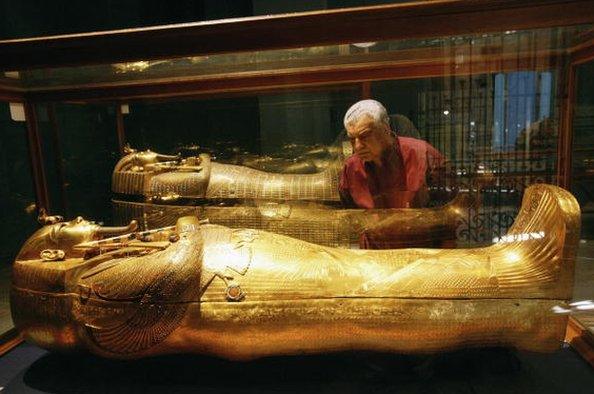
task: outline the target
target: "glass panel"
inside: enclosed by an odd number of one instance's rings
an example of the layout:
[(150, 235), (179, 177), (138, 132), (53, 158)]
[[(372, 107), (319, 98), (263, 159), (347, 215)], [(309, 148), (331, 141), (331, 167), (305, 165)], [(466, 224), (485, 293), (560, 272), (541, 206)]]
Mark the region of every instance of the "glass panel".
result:
[[(144, 351), (180, 327), (193, 338), (194, 323), (211, 313), (217, 327), (236, 317), (236, 311), (277, 298), (288, 304), (298, 298), (305, 309), (285, 319), (284, 305), (275, 312), (259, 306), (248, 322), (291, 352), (310, 347), (324, 324), (345, 324), (333, 349), (353, 349), (350, 329), (371, 322), (363, 346), (392, 351), (436, 351), (472, 344), (489, 346), (505, 344), (531, 350), (554, 350), (565, 333), (573, 273), (573, 253), (579, 242), (574, 216), (579, 208), (567, 192), (547, 183), (556, 183), (557, 140), (567, 53), (580, 27), (491, 34), (226, 55), (142, 65), (144, 71), (99, 65), (91, 76), (88, 68), (55, 70), (26, 76), (32, 87), (83, 82), (90, 89), (108, 81), (184, 82), (200, 77), (227, 82), (228, 90), (184, 92), (198, 97), (131, 101), (114, 109), (114, 104), (46, 104), (37, 106), (52, 203), (69, 218), (81, 214), (92, 220), (108, 221), (111, 195), (116, 225), (137, 218), (141, 228), (101, 228), (85, 222), (60, 223), (14, 265), (27, 272), (43, 273), (47, 262), (61, 257), (55, 249), (40, 262), (39, 244), (53, 242), (53, 231), (65, 234), (63, 262), (56, 264), (47, 291), (81, 285), (80, 321), (40, 322), (41, 329), (55, 335), (35, 337), (39, 344), (61, 347), (94, 343), (107, 353)], [(148, 325), (121, 324), (129, 306), (141, 301), (140, 293), (175, 310), (175, 318), (156, 316), (163, 308), (143, 308)], [(233, 86), (234, 78), (265, 75), (277, 75), (278, 86)], [(122, 110), (124, 135), (132, 147), (121, 159), (117, 153), (116, 123)], [(145, 284), (163, 271), (169, 291)], [(22, 321), (41, 319), (36, 308), (22, 308)], [(203, 351), (207, 343), (180, 340), (189, 350)], [(236, 340), (237, 349), (247, 345), (244, 355), (254, 356), (253, 342)], [(575, 156), (586, 180), (589, 163)], [(173, 269), (164, 256), (173, 256), (181, 270)], [(71, 329), (88, 317), (87, 330)], [(385, 341), (386, 333), (401, 339), (394, 345)], [(84, 267), (76, 265), (90, 257), (99, 257)], [(186, 306), (197, 319), (185, 319)], [(257, 348), (274, 355), (279, 348)], [(26, 304), (43, 292), (18, 301)], [(364, 97), (378, 101), (354, 104)], [(288, 325), (273, 332), (279, 320)], [(72, 335), (61, 335), (67, 323)], [(187, 282), (197, 274), (205, 280)], [(226, 328), (216, 334), (227, 338)]]
[(36, 219), (36, 208), (27, 141), (27, 130), (24, 122), (16, 122), (11, 119), (8, 102), (0, 102), (0, 151), (0, 199), (3, 205), (2, 219), (0, 223), (2, 237), (0, 248), (1, 259), (3, 263), (0, 269), (0, 335), (4, 333), (13, 327), (9, 305), (9, 298), (11, 262), (13, 261), (23, 243), (38, 227)]
[(571, 190), (580, 203), (582, 217), (581, 226), (581, 239), (578, 258), (576, 266), (576, 280), (574, 292), (574, 302), (591, 301), (577, 307), (583, 309), (576, 313), (576, 318), (594, 334), (594, 315), (591, 300), (594, 300), (594, 240), (594, 61), (576, 67), (576, 101), (574, 106), (572, 168)]
[(350, 69), (372, 64), (382, 66), (409, 65), (416, 62), (419, 67), (437, 67), (446, 59), (453, 56), (460, 67), (471, 58), (482, 64), (489, 64), (489, 56), (493, 54), (500, 55), (516, 67), (525, 67), (522, 62), (532, 61), (529, 67), (540, 67), (539, 60), (543, 55), (552, 55), (572, 45), (575, 35), (589, 27), (579, 26), (525, 31), (516, 31), (468, 36), (415, 39), (324, 46), (199, 56), (160, 60), (149, 60), (128, 63), (23, 71), (22, 82), (25, 87), (36, 88), (83, 86), (93, 87), (99, 83), (116, 82), (137, 83), (150, 80), (154, 83), (163, 83), (172, 79), (201, 81), (211, 79), (216, 76), (228, 78), (232, 75), (247, 77), (269, 72), (287, 76), (331, 66), (335, 69), (344, 68), (346, 73)]
[[(132, 147), (142, 150), (146, 149), (169, 154), (195, 149), (210, 152), (214, 160), (241, 165), (256, 155), (275, 157), (287, 154), (288, 145), (309, 146), (332, 144), (342, 129), (342, 118), (349, 105), (360, 97), (361, 92), (358, 84), (311, 92), (297, 91), (236, 98), (227, 98), (160, 103), (137, 103), (129, 105), (129, 114), (125, 115), (126, 136)], [(297, 154), (298, 146), (293, 146), (293, 151)]]
[[(314, 91), (297, 90), (251, 96), (211, 98), (207, 100), (131, 103), (124, 122), (128, 141), (134, 149), (151, 149), (160, 153), (185, 155), (208, 151), (215, 162), (241, 165), (270, 172), (322, 173), (327, 167), (310, 164), (310, 151), (326, 145), (326, 152), (338, 152), (346, 159), (354, 147), (346, 138), (342, 119), (348, 107), (363, 96), (373, 97), (384, 104), (391, 118), (392, 128), (400, 137), (414, 137), (430, 161), (418, 165), (433, 167), (421, 176), (428, 185), (428, 196), (401, 196), (407, 203), (391, 204), (364, 202), (358, 196), (341, 194), (343, 206), (356, 208), (441, 207), (458, 194), (479, 192), (474, 198), (482, 203), (463, 207), (465, 214), (458, 218), (462, 223), (456, 230), (456, 246), (463, 247), (491, 244), (503, 238), (516, 217), (525, 187), (537, 182), (556, 183), (556, 157), (560, 98), (558, 94), (558, 73), (563, 63), (558, 58), (584, 27), (513, 31), (472, 36), (397, 41), (213, 56), (202, 60), (236, 71), (245, 65), (262, 70), (269, 66), (278, 72), (279, 60), (293, 67), (302, 60), (317, 66), (331, 64), (336, 67), (350, 62), (373, 63), (383, 60), (383, 67), (398, 67), (392, 74), (397, 78), (332, 87), (319, 87)], [(289, 200), (294, 198), (280, 194), (263, 194), (258, 199)], [(372, 187), (381, 187), (381, 174), (376, 185), (369, 186), (370, 201), (378, 196)], [(318, 202), (333, 205), (338, 201), (312, 198)], [(447, 243), (437, 243), (432, 246), (452, 245)], [(241, 199), (233, 191), (233, 200)], [(165, 65), (163, 71), (172, 69)]]
[(43, 158), (49, 185), (50, 209), (52, 214), (58, 214), (68, 218), (80, 216), (107, 223), (111, 222), (110, 186), (111, 182), (111, 172), (119, 156), (117, 139), (115, 106), (104, 105), (49, 104), (36, 106), (40, 137), (42, 141)]
[[(458, 246), (489, 243), (505, 234), (517, 214), (524, 188), (536, 182), (556, 183), (556, 154), (557, 132), (556, 118), (559, 101), (555, 96), (555, 71), (517, 71), (513, 72), (407, 80), (373, 82), (371, 90), (372, 96), (385, 104), (389, 108), (396, 134), (422, 139), (430, 143), (448, 158), (449, 173), (442, 186), (464, 190), (480, 187), (482, 203), (478, 211), (470, 210), (458, 232)], [(451, 195), (445, 192), (432, 200), (431, 205), (443, 205)]]

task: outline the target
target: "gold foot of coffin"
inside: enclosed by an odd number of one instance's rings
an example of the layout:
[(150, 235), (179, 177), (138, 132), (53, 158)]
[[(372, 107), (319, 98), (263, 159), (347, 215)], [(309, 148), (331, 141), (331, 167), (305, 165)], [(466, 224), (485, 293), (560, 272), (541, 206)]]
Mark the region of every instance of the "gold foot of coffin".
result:
[[(194, 217), (181, 218), (175, 227), (125, 243), (130, 237), (95, 241), (93, 227), (73, 242), (73, 237), (59, 237), (80, 224), (54, 224), (39, 231), (25, 244), (13, 267), (12, 310), (15, 323), (29, 341), (50, 349), (63, 350), (86, 349), (105, 357), (134, 358), (160, 354), (186, 352), (215, 355), (233, 359), (248, 359), (271, 355), (314, 353), (355, 349), (413, 353), (442, 351), (461, 347), (501, 345), (539, 351), (551, 351), (559, 346), (564, 336), (567, 316), (553, 313), (554, 306), (564, 306), (572, 293), (573, 269), (579, 234), (579, 208), (574, 198), (561, 188), (539, 184), (526, 190), (520, 213), (508, 234), (498, 243), (485, 248), (455, 249), (350, 250), (326, 247), (263, 231), (200, 224)], [(51, 261), (54, 255), (47, 252), (51, 243), (65, 252), (64, 260)], [(38, 259), (41, 247), (45, 249), (44, 259)]]

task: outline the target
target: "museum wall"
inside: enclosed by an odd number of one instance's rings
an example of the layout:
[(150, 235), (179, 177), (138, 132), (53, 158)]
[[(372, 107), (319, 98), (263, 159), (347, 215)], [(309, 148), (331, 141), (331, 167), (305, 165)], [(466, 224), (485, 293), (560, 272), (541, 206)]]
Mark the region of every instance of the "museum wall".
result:
[(85, 105), (58, 103), (37, 106), (39, 132), (42, 143), (42, 151), (48, 182), (51, 213), (62, 215), (68, 219), (80, 216), (108, 224), (111, 223), (110, 206), (111, 171), (119, 158), (119, 150), (117, 140), (115, 106), (110, 104), (96, 105)]
[(35, 200), (29, 160), (27, 141), (27, 131), (25, 122), (17, 122), (11, 119), (8, 103), (0, 103), (0, 163), (0, 199), (3, 204), (0, 236), (0, 255), (5, 266), (9, 266), (21, 244), (37, 227), (36, 219)]

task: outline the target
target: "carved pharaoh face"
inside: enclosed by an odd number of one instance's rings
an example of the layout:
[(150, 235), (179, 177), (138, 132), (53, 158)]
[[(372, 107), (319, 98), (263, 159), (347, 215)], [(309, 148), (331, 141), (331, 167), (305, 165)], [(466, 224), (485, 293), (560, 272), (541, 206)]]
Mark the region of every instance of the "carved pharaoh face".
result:
[(80, 215), (74, 219), (68, 222), (64, 222), (53, 225), (49, 234), (49, 238), (58, 246), (73, 245), (93, 239), (94, 232), (101, 226), (83, 219)]
[(26, 241), (18, 255), (16, 260), (38, 259), (42, 251), (48, 249), (64, 251), (66, 258), (75, 257), (82, 257), (85, 252), (75, 250), (73, 247), (78, 244), (112, 235), (116, 235), (134, 230), (138, 227), (136, 221), (131, 222), (130, 225), (123, 227), (104, 227), (90, 221), (86, 220), (79, 216), (72, 220), (67, 222), (59, 222), (54, 224), (46, 225), (37, 231)]
[(48, 249), (59, 249), (64, 251), (67, 257), (74, 257), (73, 246), (79, 243), (92, 240), (96, 232), (101, 226), (88, 221), (79, 216), (68, 222), (61, 222), (44, 226), (33, 234), (26, 242), (23, 246), (17, 258), (18, 260), (37, 259), (42, 251)]

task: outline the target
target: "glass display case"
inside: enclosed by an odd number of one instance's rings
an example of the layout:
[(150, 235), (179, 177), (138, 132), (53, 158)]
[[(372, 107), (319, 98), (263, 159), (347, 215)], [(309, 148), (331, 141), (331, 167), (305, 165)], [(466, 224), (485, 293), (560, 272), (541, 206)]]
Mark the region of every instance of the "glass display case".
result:
[[(594, 173), (592, 149), (593, 108), (594, 10), (591, 2), (486, 1), (481, 4), (456, 1), (395, 4), (54, 37), (0, 41), (0, 126), (2, 131), (5, 214), (2, 249), (5, 263), (0, 294), (9, 296), (10, 261), (41, 257), (40, 274), (61, 250), (68, 252), (59, 278), (74, 275), (67, 258), (92, 259), (121, 247), (139, 248), (121, 240), (121, 233), (132, 234), (131, 242), (152, 241), (156, 250), (164, 243), (177, 244), (185, 215), (236, 230), (242, 247), (213, 243), (212, 250), (234, 249), (240, 256), (251, 231), (263, 231), (249, 257), (264, 256), (273, 245), (279, 248), (275, 269), (266, 257), (231, 267), (237, 274), (249, 269), (282, 284), (296, 259), (316, 268), (317, 260), (298, 253), (328, 253), (346, 283), (356, 283), (359, 256), (386, 256), (382, 268), (370, 268), (366, 275), (389, 268), (402, 275), (400, 264), (431, 281), (385, 274), (387, 292), (351, 292), (322, 281), (308, 282), (312, 272), (291, 277), (304, 288), (322, 288), (325, 297), (399, 298), (420, 312), (408, 321), (412, 335), (399, 340), (416, 341), (417, 346), (379, 346), (381, 335), (367, 330), (371, 342), (318, 343), (320, 351), (356, 348), (410, 352), (456, 348), (477, 343), (546, 351), (561, 346), (569, 316), (568, 338), (587, 358), (594, 331), (593, 303), (592, 192), (589, 179)], [(418, 160), (424, 197), (419, 203), (418, 194), (403, 203), (382, 205), (371, 190), (371, 206), (344, 197), (346, 169), (359, 156), (359, 139), (345, 115), (352, 105), (365, 98), (380, 101), (388, 111), (386, 124), (400, 149), (414, 150), (401, 165)], [(307, 328), (299, 321), (303, 341), (291, 346), (288, 336), (273, 337), (275, 343), (255, 353), (236, 344), (236, 352), (211, 350), (206, 353), (239, 358), (315, 351), (307, 343), (321, 327)], [(438, 321), (458, 329), (440, 336), (431, 331), (436, 305), (416, 305), (418, 298), (461, 299), (473, 310), (466, 321)], [(28, 338), (50, 348), (69, 348), (81, 345), (72, 339), (77, 331), (70, 320), (27, 332)], [(202, 301), (241, 303), (245, 295), (234, 279), (215, 272)], [(37, 227), (37, 220), (49, 226), (92, 226), (89, 234), (76, 233), (63, 249), (48, 231), (21, 247)], [(313, 297), (273, 287), (269, 282), (246, 279), (248, 297)], [(21, 323), (41, 318), (30, 311), (39, 305), (21, 295), (13, 289), (17, 310), (12, 313)], [(121, 351), (112, 331), (92, 337), (103, 355)], [(7, 301), (0, 305), (0, 331), (12, 328)], [(15, 282), (29, 287), (28, 268), (15, 263)], [(159, 354), (148, 352), (132, 333), (129, 345), (144, 355)], [(76, 285), (87, 290), (86, 276), (102, 275), (99, 264)], [(565, 263), (541, 272), (542, 258)], [(386, 316), (395, 311), (382, 304), (384, 320), (373, 324), (397, 324)], [(192, 326), (177, 311), (170, 313), (190, 331)], [(170, 334), (169, 327), (159, 326), (153, 337)], [(473, 272), (450, 273), (465, 263)], [(204, 307), (202, 314), (212, 313), (212, 328), (218, 312)], [(444, 341), (443, 348), (429, 340), (433, 334)], [(102, 322), (89, 317), (89, 332)], [(64, 224), (78, 216), (93, 221)], [(284, 304), (275, 310), (279, 318), (289, 308)], [(100, 225), (109, 244), (97, 239)], [(509, 337), (490, 334), (509, 329)], [(366, 172), (373, 160), (361, 159)], [(424, 159), (429, 150), (440, 160)], [(457, 314), (441, 304), (448, 317)], [(220, 349), (232, 346), (221, 338)]]

